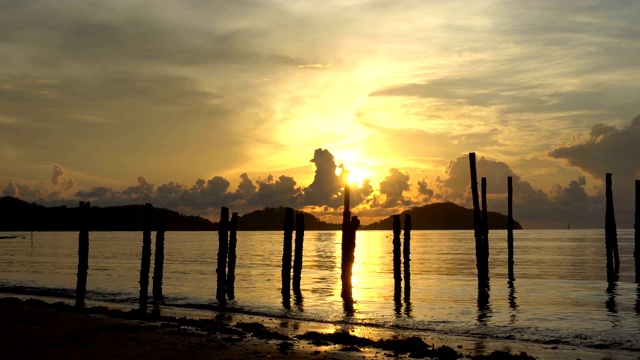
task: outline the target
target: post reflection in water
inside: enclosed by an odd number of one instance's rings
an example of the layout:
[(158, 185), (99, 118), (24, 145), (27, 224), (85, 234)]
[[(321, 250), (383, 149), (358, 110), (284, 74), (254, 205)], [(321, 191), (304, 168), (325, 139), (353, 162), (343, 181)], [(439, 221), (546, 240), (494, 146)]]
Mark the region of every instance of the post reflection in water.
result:
[(486, 325), (487, 321), (491, 316), (491, 309), (489, 300), (490, 294), (489, 296), (490, 286), (488, 280), (478, 280), (478, 298), (477, 303), (478, 311), (477, 320), (480, 325)]
[(394, 310), (397, 318), (398, 317), (402, 315), (402, 308), (401, 293), (399, 288), (395, 286), (394, 287)]
[(636, 294), (637, 294), (635, 306), (635, 311), (637, 315), (640, 315), (640, 283), (638, 283), (636, 289)]
[(302, 312), (303, 310), (303, 297), (301, 292), (300, 289), (294, 289), (294, 302), (297, 309)]
[(510, 280), (508, 283), (509, 293), (508, 297), (509, 305), (510, 309), (512, 310), (510, 316), (510, 323), (514, 325), (517, 321), (517, 314), (518, 306), (516, 302), (517, 299), (514, 281)]
[(343, 300), (343, 307), (345, 316), (349, 317), (353, 317), (355, 313), (353, 296), (352, 293), (352, 286), (349, 282), (347, 285), (344, 281), (343, 283), (343, 287), (341, 292), (341, 296)]
[(607, 287), (606, 292), (609, 296), (605, 303), (606, 308), (610, 313), (615, 314), (618, 312), (616, 301), (617, 291), (617, 281), (609, 281)]

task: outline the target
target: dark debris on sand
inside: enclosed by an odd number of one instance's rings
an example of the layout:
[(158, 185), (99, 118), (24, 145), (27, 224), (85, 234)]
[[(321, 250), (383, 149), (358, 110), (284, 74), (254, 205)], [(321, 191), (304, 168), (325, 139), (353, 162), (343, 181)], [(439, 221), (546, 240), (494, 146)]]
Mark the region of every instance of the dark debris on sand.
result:
[[(53, 303), (31, 299), (23, 301), (15, 298), (0, 298), (0, 305), (17, 305), (21, 303), (36, 308), (52, 310), (66, 313), (102, 315), (117, 319), (145, 321), (158, 327), (173, 331), (186, 331), (195, 330), (213, 334), (223, 334), (243, 338), (250, 334), (254, 337), (266, 340), (283, 340), (278, 346), (278, 352), (285, 354), (289, 353), (294, 347), (289, 336), (271, 330), (262, 324), (255, 322), (239, 322), (232, 326), (227, 322), (218, 319), (189, 319), (185, 317), (179, 318), (134, 310), (129, 311), (109, 309), (105, 307), (78, 308), (61, 302)], [(332, 333), (323, 333), (311, 331), (294, 337), (300, 340), (305, 340), (316, 346), (342, 345), (341, 351), (360, 352), (362, 347), (376, 348), (392, 352), (396, 354), (407, 354), (411, 358), (426, 358), (446, 360), (452, 360), (465, 357), (450, 347), (446, 346), (436, 347), (425, 342), (419, 337), (400, 338), (373, 340), (353, 335), (346, 331), (339, 331)], [(488, 355), (466, 356), (476, 360), (536, 360), (524, 352), (517, 354), (512, 354), (502, 351), (495, 351)], [(116, 331), (123, 333), (141, 331), (138, 327), (128, 324), (118, 324)]]
[(285, 335), (268, 329), (262, 324), (255, 322), (249, 323), (239, 322), (233, 327), (235, 327), (253, 335), (253, 336), (261, 339), (272, 340), (290, 340), (290, 337)]
[(536, 358), (527, 354), (526, 352), (522, 352), (518, 354), (512, 354), (508, 352), (502, 351), (495, 351), (488, 355), (477, 355), (472, 357), (473, 360), (509, 360), (513, 359), (524, 360), (536, 360)]

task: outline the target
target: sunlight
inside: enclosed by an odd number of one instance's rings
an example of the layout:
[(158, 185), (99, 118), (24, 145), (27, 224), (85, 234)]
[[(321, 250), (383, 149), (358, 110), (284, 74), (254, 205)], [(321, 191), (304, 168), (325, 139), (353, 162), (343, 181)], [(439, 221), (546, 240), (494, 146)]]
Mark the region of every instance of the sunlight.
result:
[[(348, 182), (352, 187), (356, 188), (360, 187), (365, 179), (369, 178), (369, 174), (365, 171), (360, 168), (356, 167), (348, 166), (344, 166), (348, 172)], [(341, 176), (342, 172), (342, 169), (338, 167), (336, 170), (336, 175)]]
[(364, 171), (362, 169), (356, 168), (350, 168), (349, 171), (348, 180), (349, 184), (355, 185), (356, 188), (361, 186), (364, 179), (368, 178), (368, 174)]

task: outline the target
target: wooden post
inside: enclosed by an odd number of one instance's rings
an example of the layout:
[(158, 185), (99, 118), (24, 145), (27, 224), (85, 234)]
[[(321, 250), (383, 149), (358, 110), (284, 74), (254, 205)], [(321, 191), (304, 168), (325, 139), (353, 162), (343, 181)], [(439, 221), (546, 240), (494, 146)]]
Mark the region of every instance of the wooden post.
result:
[(163, 300), (162, 286), (163, 282), (164, 250), (164, 245), (167, 213), (166, 209), (160, 209), (158, 212), (158, 223), (156, 232), (155, 255), (153, 281), (153, 294), (154, 300), (159, 301)]
[(410, 244), (412, 225), (411, 214), (405, 214), (404, 229), (403, 255), (404, 273), (404, 299), (405, 303), (409, 304), (410, 300), (410, 293), (411, 289), (410, 282), (410, 250), (411, 246)]
[(635, 180), (635, 215), (634, 230), (635, 228), (634, 236), (635, 244), (634, 251), (635, 269), (635, 273), (636, 283), (640, 283), (640, 180)]
[[(352, 316), (354, 311), (353, 305), (352, 288), (352, 271), (355, 258), (356, 232), (360, 222), (357, 216), (351, 216), (350, 207), (350, 188), (348, 182), (345, 182), (344, 193), (344, 204), (342, 228), (342, 248), (341, 271), (342, 288), (341, 295), (343, 299), (343, 305), (347, 316)], [(343, 175), (348, 179), (348, 173), (345, 169)]]
[(282, 268), (281, 272), (283, 305), (288, 309), (290, 305), (291, 281), (292, 251), (292, 245), (294, 226), (293, 208), (285, 208), (284, 233), (284, 237), (282, 261)]
[(609, 282), (617, 280), (615, 278), (619, 270), (619, 258), (617, 246), (617, 232), (614, 211), (612, 189), (612, 173), (606, 173), (606, 204), (605, 227), (605, 239), (607, 255), (607, 278)]
[(295, 249), (293, 267), (293, 289), (294, 293), (299, 293), (300, 291), (301, 276), (303, 260), (303, 247), (305, 226), (304, 221), (304, 213), (296, 213), (295, 230)]
[(217, 272), (217, 284), (216, 299), (220, 305), (226, 305), (226, 272), (228, 248), (229, 213), (229, 209), (222, 206), (221, 211), (218, 233), (218, 242), (217, 265), (216, 274)]
[(394, 293), (394, 297), (397, 301), (399, 303), (401, 291), (402, 276), (401, 273), (401, 246), (400, 235), (401, 231), (400, 216), (398, 215), (393, 215), (393, 238), (392, 242), (393, 246), (393, 261)]
[(86, 286), (88, 269), (89, 241), (89, 221), (90, 202), (86, 202), (80, 201), (78, 209), (79, 215), (78, 219), (79, 221), (79, 231), (78, 254), (77, 287), (76, 285), (76, 307), (84, 307), (85, 305)]
[(476, 166), (475, 153), (471, 152), (469, 155), (471, 182), (471, 186), (473, 206), (473, 214), (474, 234), (476, 245), (476, 262), (478, 273), (478, 279), (484, 278), (482, 267), (482, 252), (483, 244), (482, 237), (483, 239), (482, 221), (480, 211)]
[(140, 278), (139, 282), (140, 286), (140, 292), (139, 296), (140, 308), (141, 311), (146, 311), (148, 298), (148, 293), (149, 277), (151, 258), (151, 213), (153, 208), (150, 203), (145, 203), (143, 210), (143, 240), (141, 262)]
[(229, 237), (228, 260), (228, 271), (226, 285), (226, 289), (227, 297), (231, 300), (233, 300), (235, 296), (235, 272), (237, 256), (236, 254), (237, 240), (238, 212), (233, 212), (231, 218), (229, 226), (229, 231), (230, 237)]
[(508, 236), (507, 240), (508, 250), (508, 275), (509, 281), (515, 281), (514, 272), (514, 239), (513, 232), (514, 228), (513, 213), (513, 193), (512, 178), (510, 175), (508, 178), (508, 213), (507, 228)]
[(482, 262), (483, 268), (484, 273), (487, 278), (489, 277), (489, 240), (488, 236), (489, 232), (488, 216), (487, 205), (487, 181), (486, 177), (481, 177), (481, 187), (482, 209), (482, 226), (483, 234), (482, 238), (483, 246)]
[[(345, 183), (344, 192), (344, 203), (343, 214), (342, 229), (341, 260), (341, 276), (343, 292), (345, 291), (345, 286), (351, 287), (352, 267), (353, 263), (351, 259), (350, 229), (351, 212), (350, 211), (350, 189), (348, 183)], [(345, 169), (344, 172), (346, 173), (345, 178), (348, 177), (348, 173)]]

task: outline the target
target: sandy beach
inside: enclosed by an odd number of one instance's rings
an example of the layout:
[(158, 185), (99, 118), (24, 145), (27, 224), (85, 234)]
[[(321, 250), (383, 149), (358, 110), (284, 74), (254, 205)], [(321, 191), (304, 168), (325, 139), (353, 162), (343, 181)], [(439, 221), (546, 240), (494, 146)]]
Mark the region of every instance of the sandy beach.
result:
[(452, 359), (459, 358), (488, 359), (614, 359), (637, 358), (635, 353), (612, 353), (605, 350), (560, 348), (553, 345), (496, 342), (441, 336), (427, 338), (385, 329), (341, 326), (332, 324), (301, 321), (215, 311), (209, 318), (191, 318), (168, 316), (150, 313), (142, 314), (135, 310), (117, 310), (100, 307), (77, 309), (68, 304), (29, 299), (23, 300), (8, 297), (0, 299), (0, 353), (3, 359), (125, 359), (143, 358), (164, 359), (364, 359), (391, 358), (427, 358)]

